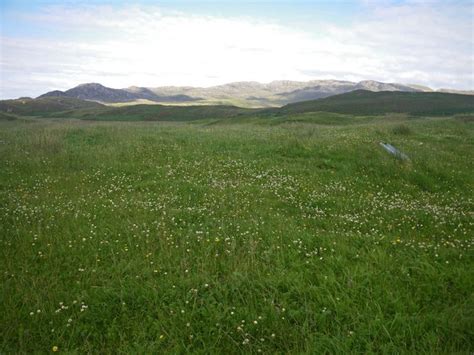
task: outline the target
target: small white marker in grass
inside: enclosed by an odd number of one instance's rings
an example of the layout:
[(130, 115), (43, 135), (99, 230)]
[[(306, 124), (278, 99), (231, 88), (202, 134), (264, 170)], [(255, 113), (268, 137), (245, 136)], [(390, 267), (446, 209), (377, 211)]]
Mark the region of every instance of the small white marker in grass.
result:
[(398, 149), (392, 145), (388, 143), (380, 142), (380, 145), (389, 153), (397, 158), (401, 160), (409, 160), (409, 157)]

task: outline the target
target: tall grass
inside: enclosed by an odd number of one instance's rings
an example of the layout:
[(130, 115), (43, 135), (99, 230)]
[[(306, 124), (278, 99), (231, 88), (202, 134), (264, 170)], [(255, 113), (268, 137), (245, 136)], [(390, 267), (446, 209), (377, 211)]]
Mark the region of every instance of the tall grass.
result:
[[(386, 120), (371, 120), (359, 125), (312, 125), (304, 122), (287, 125), (236, 124), (230, 125), (131, 123), (37, 122), (0, 122), (0, 331), (0, 353), (47, 352), (53, 350), (75, 353), (241, 353), (468, 353), (474, 351), (473, 177), (473, 123), (446, 119), (404, 121), (411, 134), (397, 134), (396, 125)], [(378, 146), (379, 141), (391, 142), (411, 157), (410, 165), (396, 160)]]

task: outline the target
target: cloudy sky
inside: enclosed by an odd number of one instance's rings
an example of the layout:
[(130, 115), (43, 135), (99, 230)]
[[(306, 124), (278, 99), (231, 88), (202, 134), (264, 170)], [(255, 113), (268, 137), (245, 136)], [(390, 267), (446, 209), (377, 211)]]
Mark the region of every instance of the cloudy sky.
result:
[(98, 82), (110, 87), (121, 88), (133, 85), (153, 87), (167, 85), (209, 86), (235, 81), (252, 81), (334, 79), (357, 81), (367, 79), (387, 82), (414, 83), (437, 88), (474, 89), (474, 1), (367, 0), (341, 1), (290, 1), (274, 0), (234, 1), (182, 0), (168, 1), (0, 0), (0, 99), (36, 95), (55, 89), (68, 89), (81, 83)]

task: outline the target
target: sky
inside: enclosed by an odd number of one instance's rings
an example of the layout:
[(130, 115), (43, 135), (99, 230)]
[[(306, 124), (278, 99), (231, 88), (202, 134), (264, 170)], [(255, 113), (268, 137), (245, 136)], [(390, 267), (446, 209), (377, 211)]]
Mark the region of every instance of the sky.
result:
[(367, 80), (425, 85), (435, 89), (443, 88), (474, 90), (474, 1), (383, 0), (325, 1), (256, 0), (252, 1), (183, 0), (167, 1), (41, 0), (0, 0), (0, 99), (28, 96), (34, 97), (51, 90), (65, 90), (82, 83), (95, 82), (114, 88), (134, 86), (154, 87), (171, 85), (180, 86), (212, 86), (238, 81), (256, 81), (333, 79), (354, 81)]

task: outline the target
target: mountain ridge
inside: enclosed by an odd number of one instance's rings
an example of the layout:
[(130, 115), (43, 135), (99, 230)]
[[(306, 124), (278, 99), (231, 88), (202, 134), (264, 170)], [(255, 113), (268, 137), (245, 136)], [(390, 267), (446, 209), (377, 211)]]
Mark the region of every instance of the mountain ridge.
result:
[(106, 87), (98, 83), (85, 83), (64, 91), (56, 90), (48, 92), (36, 98), (53, 97), (67, 97), (85, 100), (107, 103), (114, 103), (131, 102), (142, 99), (159, 102), (190, 101), (194, 101), (196, 100), (185, 95), (181, 95), (161, 96), (154, 93), (150, 89), (141, 87), (133, 87), (130, 89), (117, 89)]
[[(261, 83), (254, 81), (243, 81), (208, 87), (176, 86), (148, 87), (131, 86), (123, 89), (110, 88), (97, 83), (85, 83), (64, 91), (56, 90), (48, 92), (38, 97), (68, 97), (108, 104), (158, 103), (180, 105), (200, 104), (217, 105), (231, 105), (254, 108), (277, 107), (297, 102), (324, 98), (357, 90), (366, 90), (375, 92), (386, 91), (417, 92), (438, 92), (428, 87), (412, 84), (386, 83), (370, 80), (355, 82), (339, 80), (320, 80), (302, 81), (276, 80), (268, 83)], [(473, 95), (473, 91), (461, 91), (442, 89), (439, 92)]]

